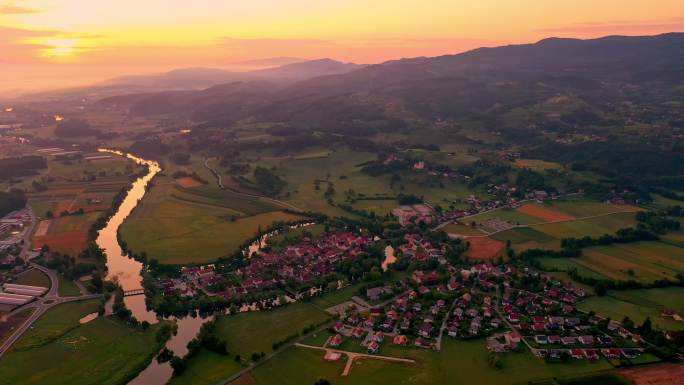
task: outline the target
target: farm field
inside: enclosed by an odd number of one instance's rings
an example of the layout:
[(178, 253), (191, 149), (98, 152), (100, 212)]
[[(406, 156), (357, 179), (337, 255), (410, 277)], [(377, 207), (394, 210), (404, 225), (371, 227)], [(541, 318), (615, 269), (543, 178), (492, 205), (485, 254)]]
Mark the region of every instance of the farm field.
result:
[[(472, 193), (465, 185), (420, 174), (408, 173), (402, 176), (402, 180), (391, 186), (389, 174), (376, 177), (361, 172), (361, 163), (376, 159), (377, 154), (353, 151), (348, 149), (340, 149), (325, 156), (312, 159), (292, 158), (276, 160), (260, 159), (257, 163), (264, 167), (278, 167), (274, 172), (287, 182), (284, 192), (284, 200), (302, 209), (320, 212), (333, 216), (349, 216), (350, 214), (328, 204), (324, 195), (327, 188), (327, 183), (332, 181), (335, 192), (332, 196), (334, 203), (342, 203), (346, 200), (347, 192), (352, 191), (356, 194), (363, 194), (365, 198), (395, 196), (401, 193), (422, 196), (428, 203), (444, 205), (458, 198), (462, 199)], [(354, 204), (355, 208), (369, 209), (383, 215), (399, 204), (391, 200), (384, 201), (360, 201)], [(319, 180), (320, 190), (315, 189), (315, 180)]]
[(79, 319), (85, 315), (90, 313), (97, 312), (99, 304), (99, 300), (90, 300), (73, 302), (57, 305), (40, 318), (34, 325), (31, 331), (27, 333), (14, 345), (13, 349), (20, 350), (24, 350), (45, 345), (69, 332), (70, 330), (79, 325)]
[(485, 260), (495, 258), (503, 254), (506, 245), (504, 243), (488, 237), (469, 237), (464, 240), (471, 245), (464, 255), (470, 258), (478, 260), (482, 259)]
[(541, 222), (557, 222), (571, 220), (575, 217), (565, 213), (554, 209), (546, 205), (542, 205), (534, 203), (527, 203), (518, 208), (517, 211), (524, 214), (540, 219)]
[(501, 241), (511, 240), (514, 250), (519, 251), (530, 248), (560, 249), (560, 239), (571, 237), (580, 238), (586, 236), (599, 236), (605, 234), (612, 234), (622, 228), (633, 227), (637, 224), (633, 213), (627, 212), (623, 213), (609, 214), (594, 218), (580, 219), (564, 222), (535, 224), (528, 227), (515, 228), (491, 235), (490, 237)]
[(442, 229), (449, 234), (459, 235), (464, 236), (474, 236), (485, 235), (485, 233), (476, 228), (459, 223), (450, 223)]
[(190, 194), (177, 188), (168, 178), (159, 178), (140, 204), (122, 226), (120, 231), (129, 248), (137, 253), (145, 252), (162, 263), (172, 264), (209, 262), (234, 252), (247, 240), (253, 237), (260, 228), (265, 229), (277, 221), (290, 221), (302, 219), (301, 217), (283, 212), (254, 198), (238, 200), (231, 199), (229, 194), (237, 194), (203, 186), (192, 189), (194, 193)]
[(534, 171), (555, 170), (562, 170), (563, 166), (558, 163), (545, 161), (537, 159), (516, 159), (514, 165), (518, 168), (525, 168), (530, 169)]
[(325, 311), (310, 303), (301, 302), (266, 311), (242, 313), (231, 316), (220, 317), (217, 321), (217, 334), (225, 338), (232, 352), (240, 355), (246, 359), (254, 352), (261, 352), (268, 353), (272, 351), (272, 343), (280, 341), (296, 333), (301, 333), (304, 328), (327, 320), (329, 316)]
[(665, 278), (675, 279), (678, 274), (684, 273), (684, 249), (660, 242), (639, 242), (630, 244), (615, 244), (608, 246), (598, 246), (585, 249), (582, 257), (577, 258), (576, 262), (612, 279), (634, 279), (644, 282), (649, 282), (656, 279)]
[(612, 368), (608, 362), (603, 360), (593, 364), (585, 362), (573, 362), (565, 364), (547, 364), (527, 352), (507, 354), (503, 356), (503, 369), (492, 369), (488, 361), (488, 354), (482, 340), (464, 341), (445, 339), (441, 352), (426, 351), (418, 349), (391, 346), (384, 350), (383, 354), (414, 359), (416, 364), (389, 363), (371, 360), (361, 360), (355, 363), (348, 377), (340, 377), (344, 364), (344, 359), (334, 363), (323, 362), (323, 352), (304, 348), (292, 347), (251, 372), (259, 385), (278, 383), (289, 385), (313, 383), (320, 378), (325, 378), (336, 384), (367, 384), (371, 385), (408, 384), (437, 384), (460, 385), (478, 384), (493, 385), (525, 384), (530, 381), (557, 378), (570, 378), (605, 371)]
[(684, 322), (679, 322), (669, 318), (661, 317), (661, 311), (665, 308), (675, 309), (680, 315), (684, 315), (684, 288), (674, 287), (670, 288), (642, 289), (636, 290), (610, 291), (605, 297), (590, 297), (579, 305), (582, 310), (593, 310), (599, 314), (621, 321), (626, 315), (640, 325), (649, 316), (654, 325), (665, 330), (684, 330)]
[(88, 237), (88, 232), (93, 223), (103, 214), (100, 212), (88, 212), (88, 213), (77, 215), (71, 215), (53, 219), (41, 221), (34, 235), (33, 243), (37, 248), (47, 244), (52, 250), (76, 257), (83, 250), (87, 247)]
[(601, 274), (582, 265), (575, 262), (575, 259), (567, 258), (562, 258), (544, 257), (536, 259), (542, 264), (542, 266), (547, 269), (555, 269), (564, 272), (566, 272), (572, 269), (576, 269), (579, 274), (586, 277), (598, 279), (607, 279), (607, 277)]
[[(88, 313), (79, 311), (69, 321), (62, 324), (64, 332), (29, 348), (23, 343), (24, 339), (35, 340), (33, 335), (38, 328), (35, 328), (19, 340), (19, 344), (5, 355), (0, 363), (0, 384), (5, 385), (17, 384), (36, 385), (91, 385), (109, 384), (114, 385), (126, 382), (147, 364), (161, 346), (154, 338), (159, 325), (154, 325), (144, 332), (136, 329), (132, 329), (114, 318), (99, 318), (80, 326), (77, 319)], [(38, 362), (42, 370), (35, 370)]]
[(202, 348), (188, 363), (187, 367), (181, 376), (173, 376), (167, 385), (194, 385), (215, 384), (237, 372), (244, 367), (233, 359), (234, 356), (224, 356)]
[(300, 302), (268, 311), (251, 312), (219, 317), (216, 322), (217, 335), (226, 340), (231, 355), (222, 356), (212, 352), (203, 350), (200, 354), (189, 361), (188, 370), (180, 376), (173, 379), (170, 384), (198, 384), (214, 383), (242, 369), (242, 365), (234, 360), (236, 354), (240, 355), (243, 360), (247, 361), (253, 353), (269, 353), (273, 351), (272, 344), (281, 341), (294, 334), (301, 333), (304, 328), (327, 320), (329, 315), (311, 303), (305, 302)]
[(27, 271), (17, 276), (17, 280), (13, 283), (24, 285), (45, 287), (49, 289), (50, 287), (50, 281), (49, 277), (39, 270), (34, 268)]

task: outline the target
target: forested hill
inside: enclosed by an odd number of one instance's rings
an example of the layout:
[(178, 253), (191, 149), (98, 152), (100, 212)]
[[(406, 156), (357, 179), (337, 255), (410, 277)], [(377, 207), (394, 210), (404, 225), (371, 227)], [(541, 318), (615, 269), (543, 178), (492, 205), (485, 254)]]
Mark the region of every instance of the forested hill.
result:
[(553, 38), (530, 44), (478, 49), (457, 55), (399, 60), (365, 67), (347, 73), (313, 78), (283, 88), (261, 83), (251, 87), (245, 98), (235, 98), (249, 88), (244, 82), (232, 83), (194, 92), (170, 92), (112, 98), (102, 101), (106, 105), (128, 106), (135, 115), (162, 114), (172, 112), (197, 120), (227, 123), (249, 117), (267, 121), (300, 122), (311, 125), (331, 124), (362, 119), (373, 121), (415, 115), (425, 119), (440, 119), (486, 112), (495, 107), (500, 111), (536, 103), (555, 94), (573, 93), (590, 98), (619, 96), (620, 88), (626, 85), (648, 87), (647, 92), (655, 87), (664, 87), (670, 90), (684, 82), (684, 34), (671, 33), (657, 36), (637, 37), (608, 37), (590, 40), (564, 39)]

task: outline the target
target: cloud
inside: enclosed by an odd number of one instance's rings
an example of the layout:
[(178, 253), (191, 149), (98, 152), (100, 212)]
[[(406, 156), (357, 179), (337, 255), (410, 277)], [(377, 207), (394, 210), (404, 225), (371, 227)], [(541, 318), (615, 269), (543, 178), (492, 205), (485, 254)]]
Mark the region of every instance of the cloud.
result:
[(12, 4), (13, 3), (7, 3), (0, 6), (0, 15), (12, 15), (27, 14), (36, 13), (40, 10), (35, 9)]
[(627, 21), (599, 22), (586, 22), (578, 23), (568, 26), (539, 29), (536, 32), (553, 33), (566, 33), (589, 34), (622, 34), (645, 33), (656, 33), (680, 31), (684, 31), (684, 17), (676, 17), (664, 20)]

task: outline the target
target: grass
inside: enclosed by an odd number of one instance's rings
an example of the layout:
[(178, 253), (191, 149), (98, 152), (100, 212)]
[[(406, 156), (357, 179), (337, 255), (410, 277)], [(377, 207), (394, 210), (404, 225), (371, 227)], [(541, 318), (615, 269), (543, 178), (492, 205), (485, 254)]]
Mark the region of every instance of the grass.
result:
[(239, 354), (246, 359), (254, 352), (261, 352), (268, 353), (272, 351), (272, 343), (281, 341), (294, 334), (302, 332), (305, 327), (325, 321), (330, 316), (321, 309), (310, 303), (300, 302), (272, 310), (237, 314), (232, 316), (223, 316), (218, 319), (216, 324), (218, 333), (221, 337), (225, 338), (232, 353)]
[(676, 279), (676, 275), (684, 273), (684, 248), (679, 247), (660, 242), (638, 242), (630, 244), (615, 244), (607, 246), (592, 247), (584, 250), (582, 257), (578, 258), (576, 262), (612, 279), (633, 279), (643, 282), (649, 282), (662, 278)]
[(640, 325), (649, 316), (655, 326), (668, 330), (684, 330), (684, 322), (678, 322), (668, 318), (661, 317), (660, 313), (663, 308), (671, 308), (676, 310), (680, 315), (684, 314), (684, 288), (674, 287), (670, 288), (643, 289), (620, 291), (610, 291), (605, 297), (591, 297), (580, 304), (580, 308), (586, 310), (593, 310), (597, 313), (621, 321), (626, 315)]
[(174, 186), (163, 185), (164, 179), (159, 179), (148, 194), (121, 227), (121, 234), (133, 251), (139, 253), (144, 252), (163, 263), (173, 264), (209, 262), (233, 253), (248, 239), (252, 238), (260, 228), (266, 228), (276, 221), (290, 221), (302, 218), (280, 211), (265, 212), (245, 217), (238, 217), (244, 214), (235, 209), (247, 210), (242, 205), (234, 209), (215, 205), (212, 200), (198, 201), (180, 200), (168, 194), (176, 190)]
[(542, 264), (542, 266), (547, 269), (554, 269), (567, 272), (572, 269), (576, 269), (578, 273), (582, 276), (590, 278), (601, 279), (607, 279), (607, 277), (583, 265), (576, 263), (574, 258), (564, 258), (544, 257), (536, 259)]
[(610, 364), (603, 360), (593, 364), (581, 361), (574, 361), (563, 364), (547, 364), (527, 352), (504, 354), (502, 358), (503, 368), (493, 369), (489, 364), (489, 357), (483, 340), (461, 341), (445, 339), (441, 352), (428, 351), (412, 348), (388, 346), (383, 350), (383, 354), (414, 359), (416, 364), (403, 364), (366, 360), (355, 363), (349, 377), (341, 377), (344, 362), (329, 363), (322, 361), (323, 352), (304, 348), (293, 347), (257, 368), (252, 373), (258, 384), (266, 385), (276, 383), (285, 385), (314, 383), (318, 378), (325, 378), (335, 384), (366, 384), (371, 385), (400, 384), (443, 384), (466, 385), (473, 384), (496, 385), (523, 384), (528, 382), (554, 378), (570, 378), (610, 370)]
[(50, 287), (50, 281), (49, 277), (39, 270), (34, 268), (23, 273), (17, 276), (17, 280), (13, 283), (24, 285), (45, 287), (49, 289)]
[(454, 234), (466, 236), (473, 236), (484, 235), (486, 234), (476, 228), (459, 223), (450, 223), (442, 229), (449, 234)]
[(535, 171), (554, 170), (562, 170), (563, 166), (558, 163), (545, 161), (537, 159), (517, 159), (515, 162), (515, 167), (521, 168), (525, 168), (530, 169)]
[[(132, 329), (121, 322), (112, 318), (99, 318), (84, 325), (70, 324), (75, 327), (70, 331), (43, 345), (24, 350), (14, 349), (7, 353), (0, 362), (0, 385), (20, 384), (29, 385), (90, 385), (121, 384), (126, 382), (146, 366), (161, 345), (154, 338), (159, 325), (154, 325), (144, 332), (137, 329)], [(32, 338), (31, 333), (35, 332), (37, 328), (21, 339)]]
[(202, 349), (190, 360), (186, 369), (182, 375), (173, 377), (168, 383), (168, 385), (196, 385), (215, 384), (224, 379), (236, 373), (244, 367), (241, 364), (235, 361), (231, 355), (226, 356)]
[(77, 296), (81, 294), (80, 290), (78, 288), (74, 282), (66, 278), (61, 275), (58, 275), (59, 281), (59, 288), (58, 292), (61, 297), (70, 296)]
[(13, 349), (24, 350), (44, 345), (53, 341), (61, 337), (79, 325), (79, 320), (86, 315), (97, 311), (99, 307), (99, 300), (90, 300), (88, 301), (80, 301), (67, 303), (58, 305), (51, 309), (38, 320), (33, 326), (31, 330), (27, 333), (15, 344)]
[(527, 242), (537, 242), (542, 243), (554, 241), (555, 238), (532, 227), (521, 227), (512, 229), (492, 235), (491, 238), (501, 241), (505, 241), (510, 240), (512, 244), (519, 244)]

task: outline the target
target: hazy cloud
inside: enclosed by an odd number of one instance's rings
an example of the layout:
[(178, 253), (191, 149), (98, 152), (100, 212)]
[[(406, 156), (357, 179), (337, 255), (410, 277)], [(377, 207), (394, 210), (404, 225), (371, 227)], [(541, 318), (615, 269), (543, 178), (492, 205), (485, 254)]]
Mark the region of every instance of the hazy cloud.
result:
[(7, 3), (0, 6), (0, 15), (10, 15), (27, 14), (39, 12), (37, 9), (30, 8), (12, 4), (13, 3)]
[(612, 34), (635, 33), (648, 33), (669, 32), (684, 31), (684, 17), (669, 18), (671, 19), (661, 20), (629, 21), (597, 22), (588, 22), (576, 23), (569, 26), (540, 29), (536, 32), (553, 33), (567, 33), (590, 34)]

